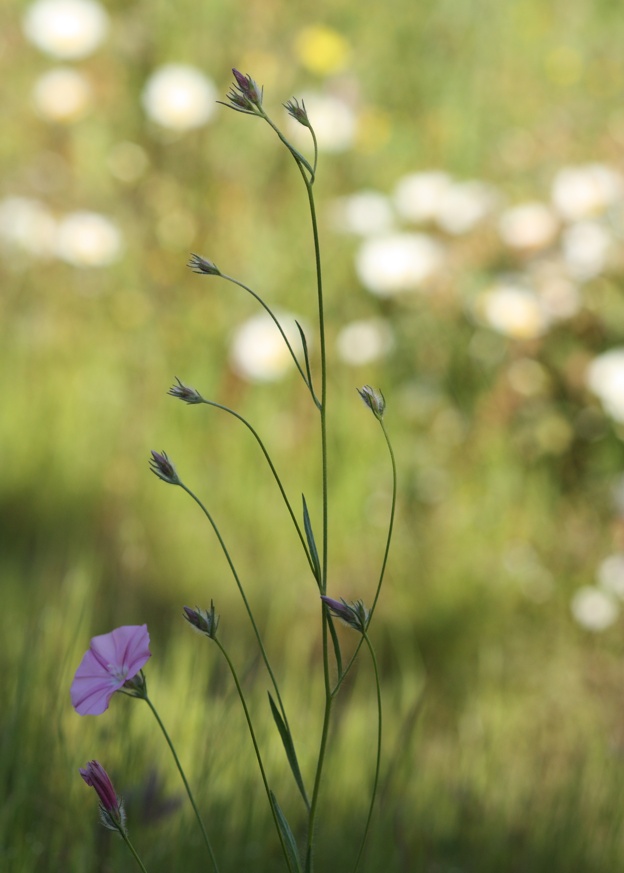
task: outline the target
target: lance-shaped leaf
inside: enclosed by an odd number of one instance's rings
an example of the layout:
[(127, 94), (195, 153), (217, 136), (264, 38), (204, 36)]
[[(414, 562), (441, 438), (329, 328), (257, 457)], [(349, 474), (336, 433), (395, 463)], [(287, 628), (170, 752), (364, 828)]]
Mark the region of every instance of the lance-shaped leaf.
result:
[(301, 865), (298, 848), (290, 827), (278, 803), (273, 791), (270, 791), (270, 796), (274, 809), (281, 834), (283, 838), (287, 854), (287, 858), (290, 870), (294, 873), (302, 873)]
[(299, 766), (294, 746), (290, 732), (284, 721), (282, 716), (272, 697), (270, 691), (268, 695), (272, 713), (283, 743), (289, 764), (295, 780), (308, 810), (310, 809), (310, 805)]
[(310, 366), (307, 340), (301, 324), (295, 320), (296, 325), (299, 331), (303, 349), (307, 379), (307, 383), (315, 403), (320, 410), (321, 406), (320, 403), (315, 394), (312, 384), (312, 379)]
[(315, 541), (306, 502), (305, 498), (302, 494), (303, 504), (303, 509), (304, 527), (307, 540), (313, 565), (314, 574), (320, 590), (322, 581), (321, 567), (318, 552)]
[(339, 681), (342, 677), (343, 671), (342, 658), (339, 641), (336, 631), (332, 616), (327, 612), (327, 620), (336, 660), (336, 666)]

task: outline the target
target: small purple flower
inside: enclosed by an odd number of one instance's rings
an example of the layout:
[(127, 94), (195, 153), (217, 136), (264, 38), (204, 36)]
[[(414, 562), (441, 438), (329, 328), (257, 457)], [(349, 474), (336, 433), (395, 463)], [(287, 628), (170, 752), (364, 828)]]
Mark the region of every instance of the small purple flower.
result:
[(292, 99), (283, 104), (289, 115), (305, 127), (311, 128), (311, 126), (303, 100), (300, 105), (298, 99), (293, 97)]
[(234, 67), (232, 71), (234, 76), (236, 84), (233, 85), (227, 95), (230, 104), (225, 104), (236, 110), (252, 114), (263, 114), (257, 110), (261, 109), (263, 97), (263, 91), (251, 77), (243, 74)]
[(338, 618), (351, 627), (361, 633), (365, 632), (367, 628), (370, 614), (361, 600), (348, 604), (343, 598), (339, 601), (321, 594), (321, 599), (329, 609), (332, 615)]
[(173, 464), (169, 459), (165, 452), (159, 453), (153, 450), (151, 450), (152, 457), (150, 461), (150, 468), (155, 475), (162, 480), (169, 484), (180, 485), (180, 480)]
[(207, 275), (221, 275), (221, 273), (217, 266), (211, 261), (197, 254), (193, 253), (188, 261), (187, 266), (195, 273)]
[[(141, 626), (122, 626), (109, 633), (92, 638), (89, 649), (83, 657), (74, 677), (70, 691), (72, 705), (80, 715), (99, 715), (107, 709), (112, 695), (135, 677), (151, 656), (149, 649), (149, 635), (146, 624)], [(133, 684), (137, 687), (136, 679)]]
[(199, 404), (203, 403), (203, 398), (196, 389), (183, 384), (178, 377), (176, 377), (177, 385), (172, 386), (167, 393), (174, 397), (182, 400), (190, 405)]
[(186, 606), (183, 607), (184, 618), (198, 631), (212, 639), (215, 639), (219, 621), (219, 616), (215, 614), (214, 604), (211, 600), (211, 606), (210, 610), (203, 610), (198, 607), (194, 609)]
[(357, 389), (360, 396), (365, 404), (373, 413), (378, 420), (382, 419), (386, 405), (384, 395), (377, 389), (375, 389), (368, 385), (364, 385), (362, 389)]
[(125, 813), (122, 801), (117, 795), (110, 779), (106, 771), (96, 760), (89, 762), (85, 768), (79, 768), (80, 775), (88, 786), (93, 787), (97, 794), (100, 801), (100, 810), (102, 823), (108, 828), (125, 832)]

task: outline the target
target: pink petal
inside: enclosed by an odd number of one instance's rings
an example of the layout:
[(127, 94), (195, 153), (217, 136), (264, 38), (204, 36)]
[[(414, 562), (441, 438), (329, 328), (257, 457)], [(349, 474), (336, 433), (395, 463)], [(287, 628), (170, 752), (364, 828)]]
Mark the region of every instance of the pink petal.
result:
[(77, 670), (70, 691), (72, 704), (80, 715), (99, 715), (107, 709), (113, 693), (121, 688), (126, 680), (135, 676), (151, 656), (149, 649), (149, 635), (146, 624), (141, 626), (122, 626), (107, 634), (94, 637)]

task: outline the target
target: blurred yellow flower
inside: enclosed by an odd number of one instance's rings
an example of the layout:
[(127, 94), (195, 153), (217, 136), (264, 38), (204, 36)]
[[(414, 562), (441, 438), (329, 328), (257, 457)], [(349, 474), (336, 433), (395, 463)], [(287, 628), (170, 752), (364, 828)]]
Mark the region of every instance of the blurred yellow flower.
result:
[(333, 29), (323, 25), (312, 25), (301, 30), (295, 39), (295, 50), (300, 63), (311, 72), (320, 75), (327, 75), (336, 73), (344, 69), (348, 61), (351, 51), (350, 46), (346, 39)]

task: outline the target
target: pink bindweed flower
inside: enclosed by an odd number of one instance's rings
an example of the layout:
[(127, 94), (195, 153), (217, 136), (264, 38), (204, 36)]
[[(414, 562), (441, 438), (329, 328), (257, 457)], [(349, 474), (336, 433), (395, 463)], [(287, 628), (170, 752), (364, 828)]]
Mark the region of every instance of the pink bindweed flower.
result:
[(97, 794), (100, 801), (100, 812), (103, 825), (108, 828), (125, 832), (125, 813), (122, 801), (117, 795), (108, 774), (99, 762), (94, 760), (89, 762), (85, 768), (79, 768), (80, 775), (88, 786), (93, 787)]
[(72, 705), (80, 715), (99, 715), (107, 709), (112, 695), (136, 676), (151, 656), (149, 649), (149, 635), (146, 624), (141, 626), (122, 626), (109, 633), (92, 638), (89, 649), (85, 654), (76, 672), (70, 690)]

